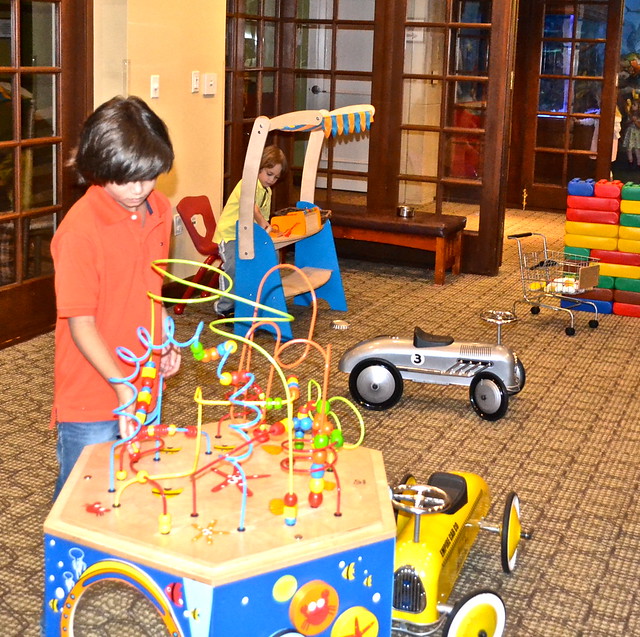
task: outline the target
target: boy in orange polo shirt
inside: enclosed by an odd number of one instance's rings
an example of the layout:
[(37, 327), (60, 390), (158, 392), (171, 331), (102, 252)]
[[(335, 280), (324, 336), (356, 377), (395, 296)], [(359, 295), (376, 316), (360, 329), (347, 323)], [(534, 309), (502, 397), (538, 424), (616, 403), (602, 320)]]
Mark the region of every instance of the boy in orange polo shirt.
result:
[[(83, 182), (91, 184), (86, 193), (67, 213), (53, 237), (51, 248), (54, 261), (57, 310), (53, 419), (58, 428), (57, 456), (60, 467), (54, 497), (58, 494), (85, 445), (127, 437), (133, 432), (134, 424), (128, 417), (114, 415), (114, 409), (131, 401), (134, 393), (127, 385), (109, 380), (129, 376), (134, 369), (116, 356), (116, 347), (125, 347), (138, 357), (147, 351), (137, 338), (137, 327), (144, 327), (151, 332), (154, 344), (163, 343), (162, 329), (166, 312), (161, 304), (150, 301), (147, 291), (160, 295), (163, 278), (150, 267), (152, 261), (168, 257), (172, 215), (169, 200), (154, 189), (158, 175), (170, 170), (175, 156), (165, 123), (141, 99), (116, 97), (102, 105), (86, 120), (72, 162)], [(167, 377), (177, 373), (180, 363), (179, 349), (167, 346), (158, 357), (159, 371)], [(127, 411), (134, 412), (135, 402)]]

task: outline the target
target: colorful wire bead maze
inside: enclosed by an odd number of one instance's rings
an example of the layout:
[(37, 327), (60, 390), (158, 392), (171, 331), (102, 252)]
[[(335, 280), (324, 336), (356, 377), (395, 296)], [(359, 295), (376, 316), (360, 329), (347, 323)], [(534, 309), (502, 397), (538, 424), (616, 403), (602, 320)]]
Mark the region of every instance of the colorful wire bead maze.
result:
[[(111, 579), (132, 586), (153, 603), (170, 635), (189, 637), (224, 635), (252, 637), (292, 634), (343, 637), (365, 630), (368, 637), (390, 634), (395, 526), (381, 454), (363, 447), (364, 427), (359, 411), (345, 398), (329, 395), (331, 345), (323, 346), (312, 340), (317, 303), (311, 288), (313, 318), (307, 337), (282, 341), (278, 321), (270, 321), (276, 337), (269, 352), (253, 339), (265, 321), (257, 316), (261, 300), (254, 302), (252, 324), (244, 337), (221, 330), (227, 319), (201, 324), (187, 341), (177, 341), (172, 320), (168, 318), (165, 343), (152, 344), (145, 329), (138, 332), (147, 354), (137, 357), (124, 350), (119, 354), (134, 367), (131, 375), (120, 380), (136, 388), (135, 411), (136, 431), (128, 440), (87, 447), (45, 522), (45, 618), (47, 635), (73, 635), (74, 615), (82, 603), (84, 592), (98, 582)], [(172, 343), (211, 371), (212, 384), (194, 389), (194, 414), (185, 414), (186, 423), (164, 424), (161, 415), (163, 377), (150, 362), (151, 354)], [(302, 380), (299, 369), (317, 363), (319, 379)], [(210, 289), (211, 297), (190, 302), (214, 301), (219, 291)]]

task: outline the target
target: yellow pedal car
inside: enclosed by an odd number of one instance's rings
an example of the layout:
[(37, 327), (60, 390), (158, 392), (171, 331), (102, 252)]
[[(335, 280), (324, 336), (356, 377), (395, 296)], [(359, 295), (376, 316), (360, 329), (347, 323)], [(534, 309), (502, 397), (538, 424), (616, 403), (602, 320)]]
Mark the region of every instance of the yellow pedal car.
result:
[(418, 484), (414, 476), (407, 476), (401, 484), (391, 490), (392, 502), (397, 514), (397, 535), (394, 574), (392, 637), (410, 636), (417, 637), (432, 635), (442, 627), (442, 637), (500, 637), (503, 633), (506, 621), (506, 610), (502, 599), (494, 592), (485, 590), (473, 592), (451, 606), (449, 599), (456, 580), (480, 530), (486, 530), (500, 535), (502, 568), (508, 574), (515, 568), (519, 543), (522, 538), (530, 540), (531, 534), (523, 531), (520, 522), (520, 509), (518, 496), (513, 492), (508, 496), (501, 525), (492, 525), (484, 522), (490, 507), (490, 493), (486, 482), (478, 475), (461, 472), (435, 472), (425, 484)]

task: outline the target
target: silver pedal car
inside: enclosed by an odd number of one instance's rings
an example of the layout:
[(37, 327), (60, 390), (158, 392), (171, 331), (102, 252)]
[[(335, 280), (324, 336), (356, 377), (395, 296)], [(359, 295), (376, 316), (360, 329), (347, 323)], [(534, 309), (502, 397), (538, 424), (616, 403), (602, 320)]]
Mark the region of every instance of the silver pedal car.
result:
[(395, 405), (401, 398), (403, 391), (403, 380), (444, 385), (468, 385), (470, 402), (477, 414), (485, 420), (494, 421), (499, 419), (507, 412), (509, 397), (523, 390), (525, 382), (525, 369), (515, 352), (505, 345), (473, 342), (456, 342), (453, 337), (429, 334), (416, 326), (412, 338), (381, 336), (363, 341), (346, 351), (339, 362), (340, 371), (349, 373), (349, 389), (354, 399), (366, 408), (374, 410), (385, 410)]

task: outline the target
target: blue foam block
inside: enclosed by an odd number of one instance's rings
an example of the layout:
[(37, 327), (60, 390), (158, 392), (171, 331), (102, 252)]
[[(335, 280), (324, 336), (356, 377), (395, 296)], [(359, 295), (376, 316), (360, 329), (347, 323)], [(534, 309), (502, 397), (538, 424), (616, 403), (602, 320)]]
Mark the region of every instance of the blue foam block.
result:
[(593, 303), (597, 308), (599, 314), (613, 314), (613, 302), (588, 299), (583, 299), (590, 302), (588, 303), (582, 303), (576, 304), (579, 299), (573, 301), (561, 299), (561, 307), (574, 310), (594, 313), (594, 307), (589, 303)]

